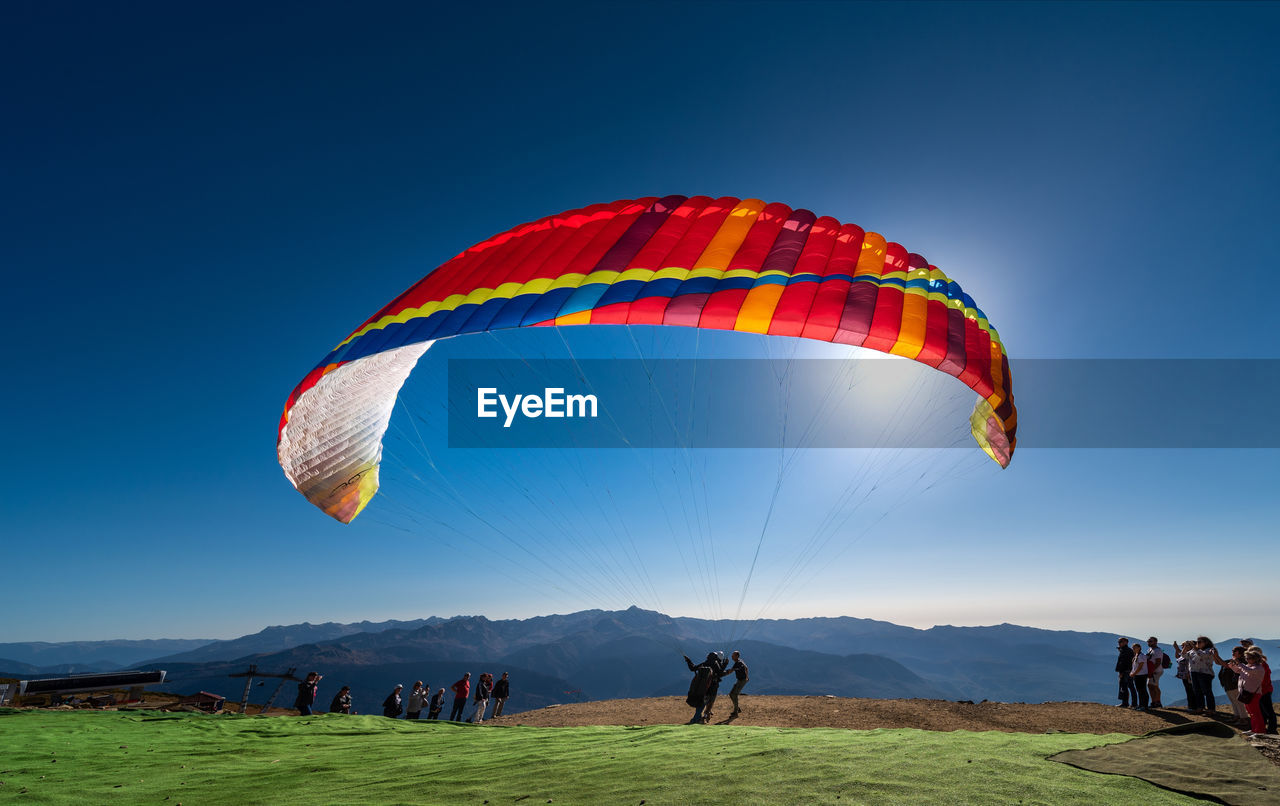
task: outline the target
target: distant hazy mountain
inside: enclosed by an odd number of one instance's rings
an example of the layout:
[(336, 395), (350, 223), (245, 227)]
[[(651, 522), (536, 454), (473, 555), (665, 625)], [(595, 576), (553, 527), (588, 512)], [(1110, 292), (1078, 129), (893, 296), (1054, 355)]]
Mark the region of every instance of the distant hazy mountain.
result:
[(184, 647), (182, 651), (163, 655), (151, 654), (146, 665), (153, 666), (177, 663), (192, 663), (230, 660), (255, 654), (272, 653), (302, 645), (328, 641), (362, 633), (375, 633), (393, 629), (410, 629), (444, 620), (437, 617), (408, 621), (361, 622), (346, 624), (330, 622), (319, 624), (304, 623), (296, 625), (268, 627), (257, 633), (234, 639), (203, 642), (196, 647)]
[[(412, 628), (360, 633), (334, 640), (212, 664), (168, 664), (170, 690), (210, 689), (236, 700), (242, 690), (242, 680), (227, 677), (253, 663), (262, 671), (318, 671), (326, 675), (321, 691), (322, 706), (341, 685), (351, 685), (357, 709), (373, 712), (396, 683), (411, 684), (416, 678), (446, 688), (464, 672), (511, 672), (513, 695), (508, 707), (512, 713), (553, 703), (581, 700), (684, 694), (690, 677), (682, 654), (701, 660), (711, 643), (665, 615), (634, 609), (617, 612), (594, 611), (524, 620), (491, 621), (482, 617), (461, 617)], [(942, 697), (946, 692), (893, 660), (868, 653), (835, 655), (756, 641), (742, 641), (737, 645), (751, 665), (752, 692), (779, 694), (829, 694), (871, 697)], [(264, 703), (275, 683), (269, 680), (251, 692), (251, 703)], [(290, 684), (277, 703), (289, 706), (297, 685)]]
[(191, 650), (209, 643), (211, 639), (149, 639), (145, 640), (121, 640), (83, 641), (52, 643), (42, 642), (0, 643), (0, 656), (43, 669), (60, 666), (87, 671), (109, 671), (133, 667), (150, 658)]
[[(490, 620), (481, 616), (274, 627), (235, 640), (210, 642), (149, 661), (144, 665), (168, 669), (171, 691), (211, 690), (238, 701), (244, 681), (227, 676), (254, 663), (263, 671), (314, 670), (327, 674), (321, 689), (322, 706), (344, 682), (355, 689), (357, 707), (366, 712), (375, 708), (395, 683), (411, 684), (417, 678), (445, 688), (465, 671), (513, 671), (513, 710), (522, 710), (553, 702), (684, 693), (689, 679), (681, 654), (700, 660), (708, 650), (741, 650), (752, 671), (749, 692), (779, 694), (829, 694), (871, 697), (914, 697), (1035, 702), (1057, 700), (1114, 701), (1114, 634), (1045, 630), (1008, 624), (983, 627), (939, 626), (923, 630), (880, 621), (847, 617), (743, 622), (676, 618), (634, 607), (624, 611), (592, 610), (520, 620)], [(176, 642), (82, 642), (72, 645), (0, 645), (0, 657), (47, 668), (3, 649), (16, 646), (64, 647), (61, 657), (77, 661), (112, 644), (171, 645)], [(252, 703), (263, 703), (274, 683), (254, 687)], [(281, 693), (280, 704), (291, 705), (295, 687)]]
[(40, 668), (32, 665), (9, 659), (0, 658), (0, 677), (17, 678), (21, 679), (40, 672)]

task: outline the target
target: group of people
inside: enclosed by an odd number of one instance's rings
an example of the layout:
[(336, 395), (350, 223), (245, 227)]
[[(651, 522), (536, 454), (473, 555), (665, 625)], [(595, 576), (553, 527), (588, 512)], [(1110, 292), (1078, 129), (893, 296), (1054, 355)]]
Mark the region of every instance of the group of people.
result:
[(1147, 639), (1145, 650), (1140, 640), (1118, 639), (1118, 656), (1115, 668), (1118, 675), (1120, 706), (1141, 710), (1163, 708), (1160, 680), (1165, 670), (1176, 667), (1175, 677), (1183, 683), (1189, 712), (1208, 715), (1218, 714), (1213, 685), (1215, 675), (1231, 706), (1236, 724), (1247, 728), (1246, 735), (1277, 733), (1277, 719), (1273, 702), (1273, 686), (1270, 666), (1262, 650), (1246, 638), (1233, 648), (1229, 658), (1224, 659), (1208, 636), (1199, 636), (1195, 641), (1174, 642), (1172, 655), (1162, 650), (1156, 637)]
[(444, 688), (439, 689), (435, 695), (430, 694), (430, 686), (419, 680), (415, 682), (407, 699), (402, 696), (403, 684), (397, 684), (382, 704), (384, 717), (399, 718), (402, 714), (406, 720), (420, 720), (423, 711), (427, 710), (429, 719), (437, 719), (443, 707), (444, 697)]
[[(416, 680), (407, 698), (402, 697), (404, 685), (398, 683), (383, 702), (383, 715), (388, 718), (421, 719), (425, 710), (427, 719), (438, 720), (446, 700), (446, 689), (440, 688), (432, 695), (430, 685)], [(496, 682), (490, 673), (481, 673), (474, 689), (475, 712), (466, 721), (476, 724), (482, 724), (491, 699), (495, 704), (492, 717), (501, 716), (506, 701), (510, 695), (509, 673), (504, 672)], [(322, 675), (312, 671), (298, 686), (298, 695), (294, 706), (302, 717), (311, 715)], [(461, 721), (472, 693), (471, 676), (469, 672), (451, 686), (455, 696), (449, 721)], [(331, 701), (330, 713), (353, 714), (350, 686), (343, 686)]]
[(748, 666), (742, 661), (739, 651), (731, 652), (731, 665), (722, 651), (710, 651), (702, 662), (695, 665), (687, 655), (683, 657), (690, 671), (694, 673), (685, 702), (696, 710), (689, 724), (709, 724), (713, 715), (713, 707), (718, 695), (720, 680), (732, 673), (736, 678), (729, 694), (733, 707), (729, 719), (741, 714), (739, 696), (749, 679)]
[(451, 686), (454, 696), (454, 700), (449, 721), (462, 721), (467, 707), (469, 695), (475, 707), (472, 715), (464, 721), (476, 724), (482, 724), (485, 718), (485, 714), (491, 699), (495, 702), (492, 717), (500, 717), (506, 701), (510, 695), (509, 673), (503, 672), (500, 678), (496, 681), (491, 673), (481, 673), (477, 680), (473, 689), (469, 672)]

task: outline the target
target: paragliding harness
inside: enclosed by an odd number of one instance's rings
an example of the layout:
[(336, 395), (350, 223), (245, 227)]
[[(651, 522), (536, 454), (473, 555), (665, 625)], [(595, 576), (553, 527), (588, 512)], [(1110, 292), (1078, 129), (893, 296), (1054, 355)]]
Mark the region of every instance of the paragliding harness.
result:
[(697, 708), (702, 705), (705, 695), (710, 683), (712, 671), (706, 664), (696, 666), (694, 676), (691, 682), (686, 702), (691, 707)]

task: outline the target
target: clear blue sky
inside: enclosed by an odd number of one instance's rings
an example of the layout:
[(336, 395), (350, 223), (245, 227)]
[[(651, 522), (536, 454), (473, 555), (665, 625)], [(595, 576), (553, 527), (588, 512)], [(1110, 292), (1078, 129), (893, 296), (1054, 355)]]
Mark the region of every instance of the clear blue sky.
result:
[[(274, 460), (275, 427), (286, 395), (306, 371), (360, 321), (436, 265), (474, 242), (525, 220), (591, 202), (669, 193), (758, 196), (855, 222), (905, 244), (960, 280), (992, 317), (1014, 357), (1278, 357), (1276, 187), (1280, 186), (1279, 4), (758, 3), (609, 5), (251, 4), (196, 6), (9, 3), (2, 14), (1, 305), (11, 342), (2, 399), (10, 495), (4, 510), (0, 641), (239, 635), (273, 623), (476, 613), (504, 617), (636, 603), (686, 615), (732, 615), (760, 525), (759, 492), (725, 476), (772, 477), (777, 455), (717, 454), (695, 458), (711, 483), (696, 497), (714, 547), (721, 602), (698, 590), (644, 496), (665, 484), (598, 486), (555, 501), (554, 512), (646, 572), (655, 585), (631, 597), (595, 566), (593, 597), (576, 590), (561, 558), (574, 546), (553, 534), (529, 556), (446, 504), (437, 487), (416, 502), (430, 517), (418, 531), (400, 531), (379, 498), (351, 528), (329, 521), (292, 490)], [(977, 466), (869, 525), (855, 518), (768, 615), (858, 615), (918, 625), (1002, 622), (1165, 635), (1271, 633), (1280, 598), (1272, 577), (1255, 589), (1239, 583), (1275, 570), (1278, 451), (1023, 450), (1003, 474)], [(486, 518), (536, 522), (537, 506), (501, 479), (535, 478), (567, 481), (625, 477), (638, 457), (503, 455), (499, 474), (485, 457), (446, 451), (437, 458)], [(797, 482), (770, 525), (758, 590), (806, 539), (805, 515), (840, 489)], [(564, 356), (546, 336), (507, 335), (434, 348), (419, 372), (454, 354)], [(625, 330), (565, 329), (573, 354), (635, 356)], [(759, 339), (693, 341), (685, 334), (653, 346), (757, 356), (776, 350)], [(803, 460), (815, 480), (840, 473), (840, 460), (825, 452)]]

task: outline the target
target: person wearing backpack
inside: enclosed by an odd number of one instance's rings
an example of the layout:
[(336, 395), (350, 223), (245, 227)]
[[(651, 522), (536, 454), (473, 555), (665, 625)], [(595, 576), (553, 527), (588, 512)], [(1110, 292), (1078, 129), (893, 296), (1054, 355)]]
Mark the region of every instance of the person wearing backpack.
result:
[(714, 667), (713, 672), (708, 681), (706, 692), (704, 696), (704, 708), (702, 716), (704, 722), (709, 723), (712, 718), (713, 707), (718, 695), (720, 681), (729, 674), (727, 670), (728, 662), (722, 650), (711, 653), (714, 657)]
[(735, 675), (736, 679), (730, 691), (729, 696), (733, 705), (732, 717), (741, 713), (739, 701), (739, 695), (749, 680), (748, 666), (741, 659), (740, 652), (736, 650), (731, 653), (732, 665), (730, 669)]
[(690, 671), (694, 672), (686, 700), (687, 704), (696, 710), (689, 724), (705, 724), (707, 717), (703, 710), (709, 711), (709, 706), (714, 700), (714, 694), (709, 699), (708, 693), (713, 681), (718, 682), (721, 670), (718, 657), (715, 652), (709, 652), (706, 659), (695, 666), (688, 656), (683, 656)]
[(1153, 636), (1148, 639), (1149, 649), (1147, 653), (1149, 663), (1148, 686), (1150, 697), (1150, 708), (1162, 708), (1161, 693), (1159, 681), (1163, 671), (1171, 666), (1171, 662), (1167, 654), (1162, 651), (1159, 647), (1157, 638)]

